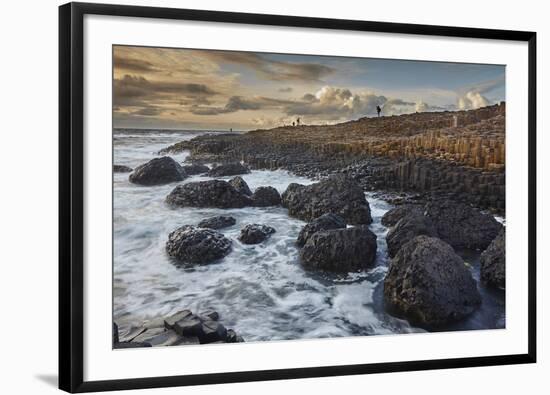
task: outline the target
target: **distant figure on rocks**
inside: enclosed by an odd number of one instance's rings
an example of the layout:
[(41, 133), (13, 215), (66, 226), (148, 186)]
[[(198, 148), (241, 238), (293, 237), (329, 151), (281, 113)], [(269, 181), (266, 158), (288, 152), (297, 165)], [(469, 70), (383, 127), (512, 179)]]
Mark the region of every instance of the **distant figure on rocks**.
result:
[(298, 127), (300, 124), (300, 118), (297, 118), (296, 122)]
[(293, 120), (292, 124), (293, 128), (295, 126), (295, 122)]
[(379, 118), (380, 116), (380, 114), (382, 110), (380, 106), (378, 105), (377, 105), (376, 109), (378, 116)]

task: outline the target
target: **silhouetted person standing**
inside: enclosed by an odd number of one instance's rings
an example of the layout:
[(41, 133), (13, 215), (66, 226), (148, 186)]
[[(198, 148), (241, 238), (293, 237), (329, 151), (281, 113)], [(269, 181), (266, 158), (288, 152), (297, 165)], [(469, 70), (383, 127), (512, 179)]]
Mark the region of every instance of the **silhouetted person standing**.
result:
[(292, 124), (293, 128), (295, 126), (295, 122), (293, 120)]
[(300, 118), (297, 118), (296, 122), (298, 127), (300, 124)]
[(380, 106), (378, 104), (376, 108), (376, 109), (378, 116), (379, 118), (382, 110)]

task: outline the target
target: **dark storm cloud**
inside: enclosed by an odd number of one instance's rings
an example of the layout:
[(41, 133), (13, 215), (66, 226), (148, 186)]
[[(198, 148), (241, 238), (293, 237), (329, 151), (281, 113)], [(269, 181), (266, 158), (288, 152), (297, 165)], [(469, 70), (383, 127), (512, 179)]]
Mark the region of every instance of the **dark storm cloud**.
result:
[(269, 108), (280, 108), (284, 106), (293, 103), (292, 101), (263, 97), (258, 97), (246, 98), (239, 96), (231, 96), (223, 107), (207, 107), (195, 106), (191, 108), (191, 113), (198, 115), (213, 115), (237, 112), (241, 110), (257, 110)]
[(159, 70), (151, 63), (145, 60), (140, 59), (136, 59), (125, 57), (119, 55), (115, 55), (113, 60), (114, 66), (117, 69), (129, 71), (134, 72), (155, 72)]
[(335, 72), (334, 68), (318, 63), (303, 62), (299, 63), (273, 60), (255, 53), (219, 51), (202, 51), (201, 55), (217, 62), (223, 62), (237, 64), (252, 69), (265, 79), (275, 81), (294, 81), (316, 82), (320, 81), (325, 77)]
[(158, 108), (153, 106), (148, 106), (150, 107), (144, 107), (131, 113), (131, 115), (146, 116), (157, 116), (161, 114), (162, 110)]
[(124, 75), (124, 77), (114, 80), (114, 97), (115, 105), (140, 105), (150, 100), (181, 100), (181, 97), (192, 98), (203, 102), (208, 97), (218, 93), (203, 84), (190, 83), (170, 82), (150, 81), (141, 76)]

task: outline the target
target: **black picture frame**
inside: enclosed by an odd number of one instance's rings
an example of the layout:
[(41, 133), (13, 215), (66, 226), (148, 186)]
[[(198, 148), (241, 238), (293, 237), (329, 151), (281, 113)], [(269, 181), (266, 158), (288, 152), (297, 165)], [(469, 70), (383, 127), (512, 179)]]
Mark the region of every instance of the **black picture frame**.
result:
[[(59, 7), (59, 388), (69, 392), (85, 392), (257, 381), (407, 371), (532, 363), (536, 362), (536, 32), (500, 30), (332, 19), (165, 8), (84, 3), (69, 3)], [(83, 20), (86, 14), (213, 22), (358, 31), (516, 41), (528, 42), (528, 233), (528, 352), (522, 354), (382, 363), (225, 373), (154, 377), (100, 381), (83, 381), (83, 295), (84, 275), (83, 270), (84, 196), (83, 192), (84, 176), (83, 159), (84, 147), (83, 124), (83, 49), (84, 43)]]

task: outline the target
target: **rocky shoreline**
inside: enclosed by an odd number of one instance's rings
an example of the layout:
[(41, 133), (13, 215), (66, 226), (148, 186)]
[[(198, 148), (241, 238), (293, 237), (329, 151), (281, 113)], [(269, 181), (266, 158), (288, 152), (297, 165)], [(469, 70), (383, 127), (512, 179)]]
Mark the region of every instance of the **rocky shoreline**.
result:
[[(385, 214), (381, 223), (389, 229), (384, 239), (388, 248), (388, 271), (384, 280), (383, 296), (387, 311), (418, 326), (433, 329), (464, 319), (478, 309), (482, 301), (477, 285), (467, 265), (457, 252), (463, 249), (482, 251), (480, 280), (489, 287), (504, 289), (505, 256), (504, 227), (485, 211), (504, 213), (504, 167), (500, 165), (502, 150), (497, 130), (503, 115), (503, 106), (462, 113), (461, 127), (452, 112), (453, 127), (444, 126), (449, 119), (448, 113), (437, 114), (431, 124), (425, 113), (371, 121), (390, 125), (389, 149), (382, 155), (379, 141), (375, 139), (348, 145), (315, 141), (320, 129), (313, 129), (308, 141), (301, 141), (301, 129), (294, 138), (280, 138), (281, 130), (259, 131), (242, 134), (206, 135), (173, 145), (161, 151), (163, 155), (189, 149), (190, 153), (187, 163), (179, 164), (169, 156), (161, 156), (137, 167), (129, 175), (129, 182), (149, 187), (179, 182), (193, 175), (204, 175), (215, 179), (177, 184), (165, 198), (165, 204), (175, 210), (186, 207), (227, 209), (250, 207), (284, 207), (289, 216), (306, 222), (296, 241), (299, 252), (299, 262), (305, 271), (345, 273), (370, 269), (377, 255), (377, 236), (368, 228), (372, 221), (370, 206), (365, 196), (365, 190), (391, 194), (396, 207)], [(250, 223), (243, 226), (238, 237), (224, 235), (224, 228), (235, 225), (235, 217), (222, 215), (203, 219), (196, 224), (182, 224), (166, 236), (165, 251), (175, 265), (207, 265), (221, 260), (232, 251), (234, 243), (251, 244), (267, 243), (277, 229), (267, 224)], [(194, 314), (187, 309), (168, 317), (163, 317), (119, 333), (116, 323), (113, 332), (114, 348), (241, 342), (242, 338), (222, 325), (216, 312), (208, 311)], [(319, 180), (311, 185), (290, 184), (281, 195), (273, 186), (261, 186), (252, 190), (241, 176), (253, 169), (282, 169)], [(495, 139), (488, 143), (491, 149), (481, 149), (487, 145), (472, 138), (455, 137), (451, 145), (448, 133), (485, 127)], [(425, 120), (419, 124), (429, 130), (429, 142), (417, 136), (419, 125), (410, 121), (420, 117)], [(426, 145), (431, 147), (454, 146), (451, 161), (448, 152), (422, 148)], [(355, 121), (353, 131), (345, 136), (356, 135), (365, 122)], [(442, 141), (433, 131), (434, 125), (447, 131)], [(476, 147), (476, 157), (471, 159), (472, 145)], [(115, 167), (116, 171), (126, 172), (132, 170)]]
[(346, 174), (357, 182), (367, 191), (411, 192), (424, 202), (435, 199), (450, 199), (501, 214), (505, 211), (504, 133), (505, 121), (505, 104), (496, 105), (475, 110), (456, 112), (422, 113), (378, 118), (367, 118), (331, 126), (301, 126), (252, 131), (244, 134), (227, 134), (205, 135), (164, 148), (159, 154), (171, 154), (189, 150), (191, 154), (187, 160), (192, 163), (225, 163), (242, 162), (253, 169), (285, 169), (296, 175), (319, 179), (338, 173)]

